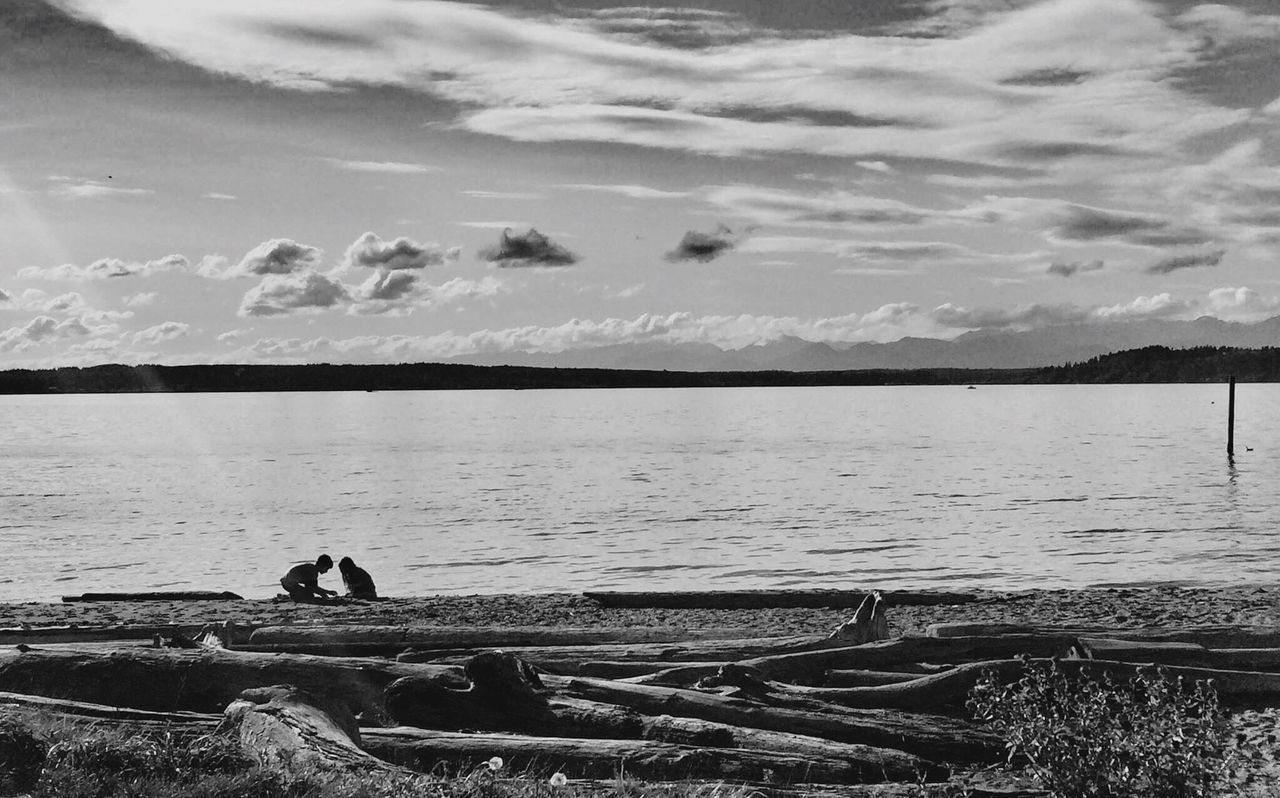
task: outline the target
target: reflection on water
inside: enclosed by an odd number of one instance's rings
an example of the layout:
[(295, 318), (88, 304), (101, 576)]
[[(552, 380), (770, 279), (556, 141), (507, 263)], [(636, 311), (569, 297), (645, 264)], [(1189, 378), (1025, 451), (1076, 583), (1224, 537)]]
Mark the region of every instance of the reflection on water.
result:
[(834, 388), (64, 396), (2, 397), (5, 456), (0, 462), (0, 552), (15, 578), (0, 584), (0, 598), (51, 600), (61, 594), (103, 590), (226, 589), (253, 596), (273, 595), (286, 564), (324, 552), (355, 557), (386, 593), (789, 587), (1061, 587), (1102, 583), (1270, 581), (1280, 562), (1280, 548), (1270, 543), (1280, 515), (1275, 487), (1280, 467), (1280, 385), (1238, 385), (1235, 459), (1224, 466), (1226, 386), (1059, 386)]

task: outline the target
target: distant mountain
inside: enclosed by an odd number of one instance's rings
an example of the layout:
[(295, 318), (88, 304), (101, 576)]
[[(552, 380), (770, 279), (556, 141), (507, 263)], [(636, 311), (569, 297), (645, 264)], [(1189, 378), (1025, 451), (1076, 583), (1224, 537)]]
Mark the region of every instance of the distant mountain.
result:
[(980, 369), (1030, 368), (1083, 361), (1109, 353), (1155, 346), (1175, 348), (1208, 347), (1262, 348), (1280, 346), (1280, 316), (1252, 324), (1229, 322), (1206, 316), (1190, 321), (1155, 320), (1055, 326), (1024, 332), (997, 329), (971, 330), (952, 340), (908, 337), (889, 343), (868, 342), (853, 344), (815, 342), (789, 336), (770, 342), (728, 351), (706, 343), (615, 345), (550, 354), (509, 354), (457, 358), (451, 362), (484, 365), (689, 371), (743, 371), (778, 370), (798, 372), (879, 369), (975, 368)]

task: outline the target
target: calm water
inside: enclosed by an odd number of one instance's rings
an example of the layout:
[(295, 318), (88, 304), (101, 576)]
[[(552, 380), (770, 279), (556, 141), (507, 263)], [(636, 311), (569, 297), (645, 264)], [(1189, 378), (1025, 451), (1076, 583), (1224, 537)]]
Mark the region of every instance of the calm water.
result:
[(1239, 386), (1235, 467), (1225, 457), (1226, 386), (1146, 386), (918, 387), (184, 395), (68, 395), (0, 398), (3, 451), (0, 473), (0, 600), (45, 600), (88, 591), (211, 589), (270, 597), (288, 564), (323, 552), (354, 557), (388, 594), (788, 587), (1009, 588), (1155, 582), (1219, 583), (1270, 582), (1280, 566), (1280, 385)]

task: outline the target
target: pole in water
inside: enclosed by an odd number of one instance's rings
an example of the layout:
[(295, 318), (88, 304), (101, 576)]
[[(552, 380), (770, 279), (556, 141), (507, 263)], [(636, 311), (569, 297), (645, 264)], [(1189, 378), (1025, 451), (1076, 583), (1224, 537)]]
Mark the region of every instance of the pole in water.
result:
[(1235, 410), (1235, 395), (1236, 379), (1231, 375), (1229, 384), (1228, 423), (1227, 452), (1229, 458), (1234, 457), (1234, 432)]

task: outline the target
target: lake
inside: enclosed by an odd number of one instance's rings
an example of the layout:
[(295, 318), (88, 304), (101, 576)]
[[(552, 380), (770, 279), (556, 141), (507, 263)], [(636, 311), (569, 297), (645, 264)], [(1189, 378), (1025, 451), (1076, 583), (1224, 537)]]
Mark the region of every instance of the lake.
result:
[[(0, 461), (0, 600), (56, 601), (60, 595), (94, 591), (231, 590), (247, 597), (272, 596), (287, 565), (324, 553), (356, 559), (387, 595), (644, 589), (861, 588), (1009, 589), (1173, 582), (1206, 585), (1273, 582), (1280, 560), (1280, 385), (1239, 385), (1234, 465), (1226, 457), (1226, 385), (848, 387), (427, 392), (0, 396), (5, 457)], [(336, 569), (321, 584), (341, 588)]]

